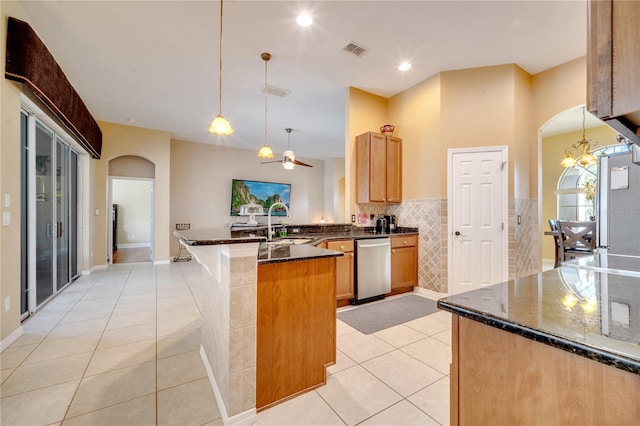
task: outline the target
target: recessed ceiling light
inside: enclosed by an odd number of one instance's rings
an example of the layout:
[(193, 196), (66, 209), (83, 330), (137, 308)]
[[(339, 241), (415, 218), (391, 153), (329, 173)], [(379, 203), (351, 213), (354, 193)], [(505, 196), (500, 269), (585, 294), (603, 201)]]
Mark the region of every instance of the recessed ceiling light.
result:
[(398, 70), (402, 71), (406, 71), (410, 69), (411, 69), (412, 65), (406, 61), (398, 66)]
[(302, 27), (307, 27), (311, 25), (313, 21), (310, 15), (305, 13), (298, 15), (296, 19), (297, 24)]

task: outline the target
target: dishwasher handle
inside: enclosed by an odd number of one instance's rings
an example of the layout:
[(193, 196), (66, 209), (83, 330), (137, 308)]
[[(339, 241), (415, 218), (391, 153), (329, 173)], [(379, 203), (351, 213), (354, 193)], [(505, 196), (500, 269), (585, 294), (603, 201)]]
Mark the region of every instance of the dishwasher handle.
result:
[(390, 243), (388, 242), (384, 242), (386, 243), (372, 244), (358, 244), (358, 248), (368, 248), (377, 247), (390, 246)]

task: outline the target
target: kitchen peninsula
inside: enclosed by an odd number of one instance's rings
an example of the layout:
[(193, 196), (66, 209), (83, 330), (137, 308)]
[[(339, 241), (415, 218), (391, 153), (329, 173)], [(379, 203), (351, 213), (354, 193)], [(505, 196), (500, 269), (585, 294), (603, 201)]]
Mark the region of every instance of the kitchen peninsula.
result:
[(603, 254), (552, 270), (442, 299), (438, 303), (439, 307), (452, 313), (451, 424), (523, 424), (536, 425), (569, 424), (615, 425), (636, 424), (640, 416), (638, 400), (640, 391), (640, 259), (620, 258)]
[(302, 244), (265, 243), (266, 238), (253, 235), (236, 234), (224, 229), (175, 231), (179, 240), (203, 267), (202, 314), (203, 343), (201, 349), (201, 356), (216, 398), (224, 424), (251, 424), (256, 422), (257, 411), (323, 384), (326, 380), (326, 366), (335, 363), (336, 350), (335, 323), (335, 259), (343, 253)]

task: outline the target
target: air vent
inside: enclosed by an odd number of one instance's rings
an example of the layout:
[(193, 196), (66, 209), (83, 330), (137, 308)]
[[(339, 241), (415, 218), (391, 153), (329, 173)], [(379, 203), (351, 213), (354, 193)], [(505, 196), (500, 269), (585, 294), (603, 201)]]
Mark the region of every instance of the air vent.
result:
[(369, 49), (363, 46), (357, 44), (351, 41), (341, 49), (345, 51), (359, 57), (363, 56)]
[[(284, 97), (288, 96), (291, 92), (291, 90), (275, 87), (276, 86), (267, 85), (266, 88), (266, 92), (271, 95), (279, 96), (280, 97)], [(264, 93), (264, 88), (263, 91)]]

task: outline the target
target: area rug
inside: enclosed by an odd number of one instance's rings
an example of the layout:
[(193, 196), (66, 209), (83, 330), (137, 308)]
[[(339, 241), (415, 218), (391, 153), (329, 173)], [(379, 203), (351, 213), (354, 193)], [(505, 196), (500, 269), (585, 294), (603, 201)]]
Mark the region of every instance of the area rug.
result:
[(435, 301), (420, 296), (410, 295), (372, 303), (338, 313), (337, 318), (365, 334), (371, 334), (381, 330), (395, 326), (411, 320), (435, 313), (438, 309)]

